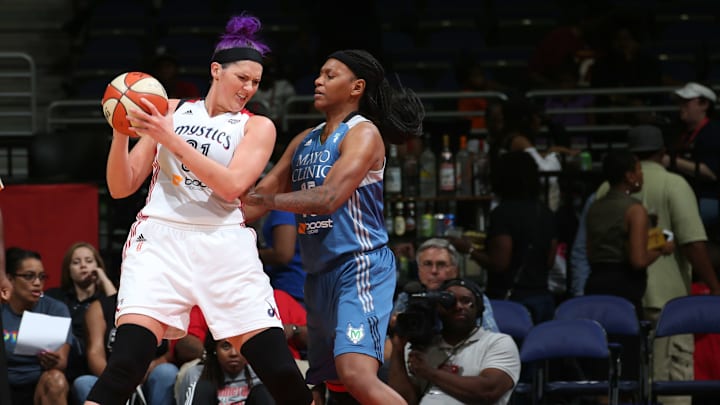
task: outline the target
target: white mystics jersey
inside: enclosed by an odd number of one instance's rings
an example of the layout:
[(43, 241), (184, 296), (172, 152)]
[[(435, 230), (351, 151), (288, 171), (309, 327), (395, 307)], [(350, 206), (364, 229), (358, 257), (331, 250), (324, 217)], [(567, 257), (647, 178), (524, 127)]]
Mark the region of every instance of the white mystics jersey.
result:
[[(154, 162), (151, 182), (145, 207), (138, 213), (138, 219), (153, 218), (175, 222), (199, 225), (216, 225), (239, 224), (244, 222), (239, 199), (229, 203), (216, 195), (190, 171), (168, 150), (161, 145), (158, 145)], [(203, 154), (223, 165), (227, 166), (233, 157), (236, 147), (244, 136), (244, 126), (252, 114), (245, 110), (238, 113), (227, 113), (211, 117), (207, 113), (203, 98), (184, 102), (177, 108), (173, 115), (175, 133)]]

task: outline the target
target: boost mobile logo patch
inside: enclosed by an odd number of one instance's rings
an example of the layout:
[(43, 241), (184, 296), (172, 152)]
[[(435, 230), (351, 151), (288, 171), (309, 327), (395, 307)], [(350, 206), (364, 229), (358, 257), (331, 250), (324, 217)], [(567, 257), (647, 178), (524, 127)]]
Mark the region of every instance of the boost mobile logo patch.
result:
[(320, 229), (328, 229), (333, 228), (333, 219), (327, 219), (323, 220), (311, 222), (298, 223), (298, 234), (307, 234), (309, 235), (318, 233)]

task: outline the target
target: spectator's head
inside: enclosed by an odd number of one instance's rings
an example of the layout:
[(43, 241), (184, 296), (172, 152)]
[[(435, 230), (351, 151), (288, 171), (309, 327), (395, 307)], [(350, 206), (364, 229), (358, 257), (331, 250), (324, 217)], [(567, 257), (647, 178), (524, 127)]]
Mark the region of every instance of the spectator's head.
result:
[(61, 270), (61, 286), (63, 290), (72, 290), (76, 285), (80, 288), (86, 288), (97, 281), (97, 269), (100, 268), (104, 270), (105, 266), (102, 258), (96, 248), (87, 242), (79, 242), (72, 245), (66, 252), (63, 258)]
[(453, 278), (444, 282), (440, 288), (440, 290), (452, 293), (455, 297), (455, 306), (447, 310), (441, 306), (438, 307), (439, 315), (443, 322), (443, 329), (453, 329), (459, 332), (470, 331), (477, 323), (477, 319), (482, 317), (484, 306), (482, 291), (478, 285), (469, 279), (461, 278)]
[(675, 95), (680, 99), (680, 117), (682, 121), (693, 127), (701, 122), (704, 118), (712, 116), (717, 100), (717, 96), (710, 88), (695, 82), (690, 82), (681, 88), (676, 90)]
[(637, 192), (641, 190), (643, 183), (643, 172), (639, 160), (633, 153), (628, 150), (616, 149), (618, 150), (612, 150), (605, 155), (603, 159), (603, 173), (605, 178), (612, 187), (622, 187), (630, 193)]
[(168, 90), (175, 82), (179, 74), (179, 68), (177, 60), (171, 54), (165, 53), (157, 55), (153, 62), (153, 74)]
[(462, 64), (457, 70), (457, 74), (461, 79), (461, 84), (465, 90), (484, 91), (488, 89), (488, 83), (485, 70), (479, 63), (472, 63), (470, 64)]
[(499, 141), (504, 130), (504, 102), (501, 100), (492, 100), (488, 102), (485, 112), (486, 127), (488, 132), (488, 138), (495, 142)]
[(225, 339), (215, 340), (210, 332), (206, 336), (204, 348), (204, 367), (200, 378), (208, 381), (215, 382), (218, 388), (223, 387), (226, 376), (234, 378), (244, 372), (248, 383), (252, 388), (252, 379), (249, 372), (247, 361), (241, 353), (239, 349), (235, 348), (231, 342)]
[(632, 128), (628, 131), (628, 149), (636, 155), (641, 160), (645, 160), (665, 151), (663, 135), (661, 131), (658, 127), (651, 125), (640, 125)]
[(418, 269), (418, 277), (422, 285), (429, 290), (437, 290), (445, 280), (458, 277), (458, 266), (459, 256), (457, 250), (448, 240), (439, 238), (431, 238), (422, 243), (416, 250), (416, 258)]
[(523, 200), (539, 198), (540, 192), (540, 185), (539, 170), (535, 161), (531, 155), (523, 151), (512, 151), (501, 155), (498, 159), (497, 166), (493, 171), (493, 190), (503, 199)]
[(504, 129), (506, 134), (520, 134), (526, 137), (533, 142), (542, 125), (543, 119), (542, 108), (530, 100), (524, 97), (517, 97), (507, 101), (504, 106), (503, 116), (504, 120)]
[(36, 252), (14, 247), (6, 250), (6, 273), (13, 286), (13, 289), (10, 301), (30, 310), (39, 300), (42, 297), (47, 276), (40, 255)]

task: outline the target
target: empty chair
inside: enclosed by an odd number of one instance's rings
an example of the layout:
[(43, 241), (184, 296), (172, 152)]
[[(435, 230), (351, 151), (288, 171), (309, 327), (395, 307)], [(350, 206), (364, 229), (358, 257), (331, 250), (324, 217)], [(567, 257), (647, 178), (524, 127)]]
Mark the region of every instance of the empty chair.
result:
[[(533, 324), (532, 318), (528, 309), (523, 305), (515, 301), (491, 299), (490, 300), (494, 316), (500, 332), (510, 335), (514, 340), (517, 346), (520, 348), (525, 338), (532, 328)], [(527, 396), (531, 391), (531, 381), (527, 372), (522, 370), (520, 378), (513, 392), (512, 403), (516, 399), (518, 395)]]
[[(578, 398), (590, 395), (594, 396), (607, 395), (610, 404), (617, 404), (618, 400), (615, 367), (611, 359), (606, 333), (602, 326), (596, 321), (585, 319), (568, 319), (566, 320), (551, 320), (535, 325), (526, 336), (520, 351), (520, 356), (524, 367), (531, 367), (533, 371), (532, 388), (532, 403), (552, 403), (549, 399), (566, 398)], [(580, 377), (572, 378), (567, 376), (561, 379), (557, 378), (550, 373), (550, 360), (568, 360), (570, 359), (594, 359), (607, 362), (607, 374), (605, 380), (588, 380)]]
[(515, 301), (491, 299), (490, 301), (492, 306), (494, 315), (500, 332), (510, 335), (515, 341), (519, 348), (522, 345), (523, 341), (533, 326), (533, 322), (529, 310), (523, 305)]
[[(681, 334), (720, 333), (720, 296), (704, 295), (695, 295), (675, 298), (666, 303), (661, 312), (655, 330), (653, 339), (661, 338)], [(720, 397), (720, 380), (667, 381), (651, 379), (649, 400), (656, 402), (657, 396), (670, 395), (691, 395), (696, 399), (700, 397), (711, 398), (715, 400)]]
[(639, 400), (644, 397), (645, 388), (642, 383), (647, 377), (647, 368), (646, 333), (637, 317), (636, 309), (630, 301), (622, 297), (611, 295), (601, 295), (597, 294), (575, 297), (565, 300), (556, 308), (555, 319), (590, 319), (599, 322), (607, 333), (611, 350), (615, 351), (613, 358), (615, 362), (619, 380), (618, 390), (635, 394), (635, 399)]

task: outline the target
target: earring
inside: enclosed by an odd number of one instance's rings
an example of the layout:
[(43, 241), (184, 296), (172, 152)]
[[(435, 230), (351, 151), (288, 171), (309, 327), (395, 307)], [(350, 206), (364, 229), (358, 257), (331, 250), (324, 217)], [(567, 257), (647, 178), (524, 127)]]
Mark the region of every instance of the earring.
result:
[(640, 187), (640, 183), (636, 181), (634, 184), (635, 187)]

